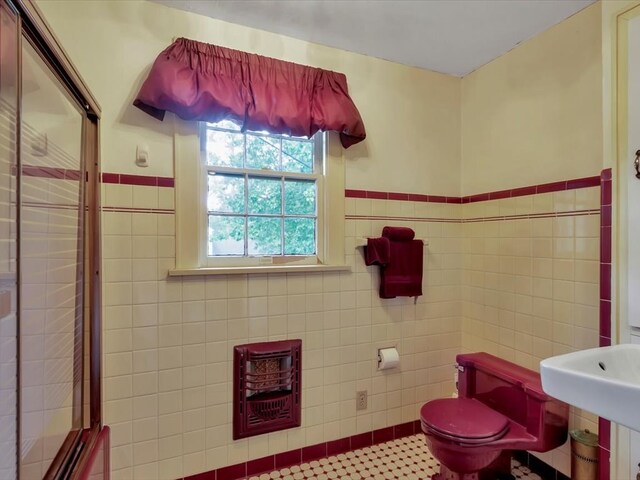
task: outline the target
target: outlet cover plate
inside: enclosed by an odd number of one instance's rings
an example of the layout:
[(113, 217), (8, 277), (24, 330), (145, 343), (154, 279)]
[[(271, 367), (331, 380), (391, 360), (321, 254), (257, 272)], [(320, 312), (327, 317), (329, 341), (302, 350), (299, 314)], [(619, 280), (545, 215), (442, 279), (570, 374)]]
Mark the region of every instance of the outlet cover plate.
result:
[(365, 391), (358, 391), (356, 394), (356, 410), (367, 410), (368, 396), (366, 389)]

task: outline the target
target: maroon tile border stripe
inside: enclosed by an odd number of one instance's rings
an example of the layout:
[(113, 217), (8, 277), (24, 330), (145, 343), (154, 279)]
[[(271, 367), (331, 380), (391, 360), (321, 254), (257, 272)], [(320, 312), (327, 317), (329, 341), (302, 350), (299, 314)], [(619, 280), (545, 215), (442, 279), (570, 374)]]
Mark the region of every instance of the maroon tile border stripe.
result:
[[(575, 189), (600, 186), (600, 176), (593, 176), (581, 178), (504, 190), (477, 194), (462, 197), (395, 192), (389, 192), (352, 189), (345, 189), (345, 198), (351, 198), (378, 199), (438, 203), (463, 204), (505, 198), (511, 198), (529, 195)], [(175, 187), (175, 179), (171, 177), (165, 177), (124, 174), (104, 172), (102, 176), (102, 183), (145, 186)]]
[(22, 172), (23, 176), (34, 177), (56, 179), (74, 180), (78, 181), (81, 175), (80, 171), (76, 169), (69, 169), (54, 167), (23, 165), (22, 168)]
[[(102, 177), (102, 183), (145, 186), (171, 187), (175, 187), (175, 181), (173, 177), (163, 177), (138, 175), (122, 174), (103, 172)], [(79, 180), (81, 175), (79, 170), (43, 166), (27, 165), (22, 166), (22, 173), (24, 176), (44, 178), (75, 180)], [(12, 173), (15, 175), (15, 168)]]
[(407, 193), (374, 191), (351, 189), (345, 189), (345, 198), (377, 199), (440, 203), (464, 204), (497, 199), (510, 198), (536, 194), (600, 186), (601, 180), (600, 176), (587, 177), (543, 184), (477, 194), (461, 197), (430, 195)]
[(106, 207), (101, 207), (101, 211), (107, 212), (130, 213), (144, 213), (167, 214), (175, 214), (175, 210), (171, 209), (152, 208), (136, 207)]
[[(298, 465), (322, 458), (336, 455), (416, 434), (421, 432), (420, 421), (414, 421), (361, 434), (273, 455), (185, 477), (181, 480), (236, 480), (252, 476), (257, 476), (275, 470), (280, 470), (294, 465)], [(530, 467), (533, 472), (542, 475), (549, 472), (553, 473), (546, 478), (567, 478), (552, 467), (525, 451), (517, 450), (513, 452), (515, 458), (523, 464)]]
[(104, 172), (102, 175), (102, 183), (128, 185), (145, 186), (168, 187), (175, 187), (175, 179), (171, 177), (147, 176), (141, 175), (121, 174)]
[[(378, 199), (438, 203), (463, 204), (505, 198), (511, 198), (529, 195), (575, 189), (600, 186), (600, 176), (593, 176), (581, 178), (504, 190), (477, 194), (462, 197), (395, 192), (390, 192), (350, 189), (345, 189), (345, 198), (351, 198)], [(102, 176), (102, 183), (145, 186), (175, 187), (175, 179), (171, 177), (165, 177), (124, 174), (104, 172)], [(42, 169), (46, 167), (32, 167), (36, 169)], [(36, 176), (48, 176), (45, 171), (45, 175), (33, 175)]]
[(457, 223), (471, 223), (500, 221), (530, 219), (553, 218), (559, 217), (584, 216), (600, 214), (601, 209), (587, 209), (580, 210), (523, 214), (484, 217), (458, 218), (436, 217), (420, 217), (386, 216), (364, 215), (345, 215), (345, 219), (351, 220), (388, 221), (430, 222)]
[(235, 480), (272, 471), (276, 469), (280, 469), (329, 456), (338, 455), (338, 454), (408, 436), (421, 432), (420, 420), (409, 422), (340, 439), (326, 442), (256, 459), (241, 463), (185, 477), (184, 480)]
[(435, 195), (428, 195), (408, 193), (374, 191), (347, 189), (345, 189), (345, 198), (381, 199), (386, 200), (415, 201), (420, 202), (443, 203), (454, 203), (458, 204), (463, 203), (461, 197), (451, 197)]
[(452, 218), (422, 217), (413, 217), (391, 216), (382, 216), (360, 215), (345, 215), (345, 220), (357, 220), (380, 221), (396, 221), (419, 222), (429, 222), (452, 223), (463, 223), (461, 219)]
[(601, 175), (601, 198), (600, 217), (601, 221), (600, 230), (600, 327), (599, 331), (600, 335), (600, 346), (607, 346), (611, 345), (611, 273), (612, 251), (612, 188), (611, 169), (605, 169)]
[(51, 204), (43, 202), (29, 202), (23, 201), (22, 204), (23, 207), (32, 208), (38, 208), (58, 210), (68, 210), (77, 211), (81, 208), (79, 205), (67, 204)]
[[(612, 170), (608, 168), (603, 170), (600, 177), (601, 197), (600, 220), (600, 277), (599, 346), (611, 346), (611, 307), (612, 245)], [(610, 421), (600, 417), (598, 421), (599, 441), (599, 480), (610, 480)]]

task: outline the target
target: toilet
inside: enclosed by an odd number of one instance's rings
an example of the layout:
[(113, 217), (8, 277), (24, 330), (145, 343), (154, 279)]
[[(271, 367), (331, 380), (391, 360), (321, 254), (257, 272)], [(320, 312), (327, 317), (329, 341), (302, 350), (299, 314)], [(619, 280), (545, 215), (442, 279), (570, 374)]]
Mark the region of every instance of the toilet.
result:
[(433, 480), (481, 480), (510, 479), (511, 450), (527, 450), (545, 452), (562, 445), (567, 439), (569, 406), (545, 394), (538, 373), (484, 352), (467, 354), (459, 354), (456, 358), (458, 372), (458, 398), (443, 398), (428, 402), (421, 408), (420, 417), (422, 430), (425, 434), (428, 448), (441, 465), (440, 473), (434, 476)]

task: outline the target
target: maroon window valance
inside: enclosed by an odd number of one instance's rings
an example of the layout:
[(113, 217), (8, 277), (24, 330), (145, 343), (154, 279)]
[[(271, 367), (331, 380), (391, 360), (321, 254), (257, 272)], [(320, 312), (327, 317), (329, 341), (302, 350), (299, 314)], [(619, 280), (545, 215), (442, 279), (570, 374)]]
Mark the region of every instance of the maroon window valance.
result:
[(346, 148), (365, 139), (365, 130), (360, 114), (348, 94), (346, 78), (343, 74), (216, 46), (183, 38), (179, 38), (157, 57), (133, 104), (161, 121), (167, 110), (186, 120), (216, 122), (227, 118), (238, 122), (244, 130), (250, 130), (310, 137), (318, 131), (336, 131), (340, 133), (341, 143)]

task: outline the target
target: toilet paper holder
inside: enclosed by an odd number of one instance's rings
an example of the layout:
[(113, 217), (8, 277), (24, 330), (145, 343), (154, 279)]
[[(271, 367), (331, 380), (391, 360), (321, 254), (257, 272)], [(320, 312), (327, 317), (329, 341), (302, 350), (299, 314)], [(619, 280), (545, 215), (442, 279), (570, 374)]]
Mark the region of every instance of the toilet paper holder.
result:
[(378, 370), (386, 370), (395, 368), (399, 366), (400, 361), (399, 356), (399, 352), (395, 346), (389, 346), (391, 347), (379, 348), (378, 351)]

